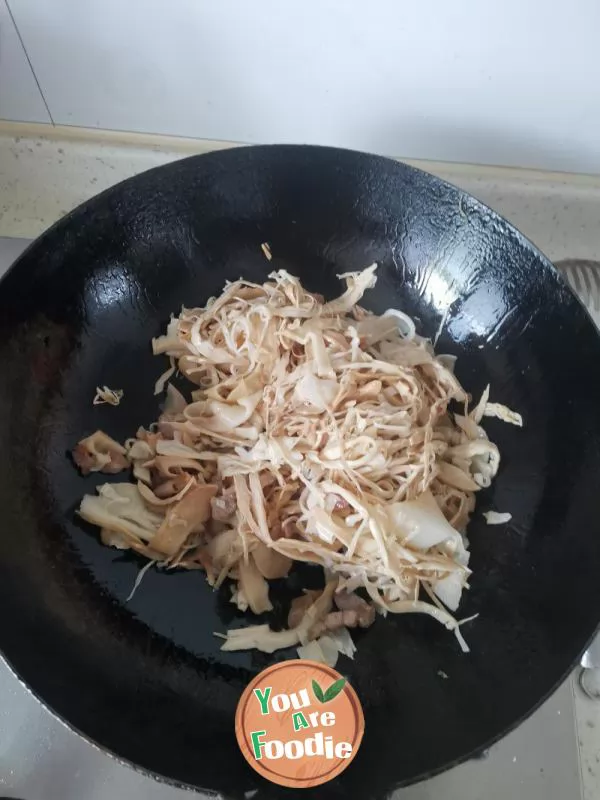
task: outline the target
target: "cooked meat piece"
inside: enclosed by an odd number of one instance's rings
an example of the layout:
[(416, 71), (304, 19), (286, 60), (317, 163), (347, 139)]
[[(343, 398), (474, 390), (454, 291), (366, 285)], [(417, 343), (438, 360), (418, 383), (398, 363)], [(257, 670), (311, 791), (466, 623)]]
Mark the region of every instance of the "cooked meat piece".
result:
[(158, 433), (162, 439), (173, 440), (175, 431), (174, 426), (172, 422), (167, 420), (159, 420), (157, 425)]
[(354, 592), (348, 592), (344, 590), (337, 592), (334, 596), (334, 603), (339, 610), (355, 610), (364, 615), (370, 616), (370, 615), (375, 613), (373, 606)]
[(102, 431), (97, 431), (93, 434), (81, 440), (72, 451), (73, 458), (83, 475), (87, 475), (92, 472), (102, 472), (110, 474), (115, 474), (130, 466), (125, 448)]
[(212, 512), (213, 519), (219, 521), (227, 521), (235, 512), (237, 508), (237, 502), (235, 492), (230, 490), (224, 490), (222, 494), (213, 498), (211, 502)]
[[(376, 615), (375, 608), (373, 607), (356, 595), (350, 594), (343, 592), (344, 598), (341, 603), (348, 602), (352, 606), (342, 610), (332, 611), (328, 613), (315, 629), (315, 636), (318, 636), (327, 631), (334, 631), (342, 627), (351, 628), (366, 628), (373, 624)], [(334, 600), (337, 604), (338, 595), (334, 595)]]
[(375, 609), (369, 606), (368, 608), (370, 613), (364, 613), (360, 611), (352, 609), (330, 612), (325, 618), (323, 625), (323, 630), (334, 630), (341, 627), (354, 628), (358, 627), (363, 628), (367, 628), (374, 622), (375, 616)]
[(173, 557), (183, 545), (190, 533), (196, 529), (198, 525), (207, 521), (210, 516), (210, 501), (217, 491), (217, 486), (202, 484), (188, 491), (181, 500), (169, 508), (164, 520), (159, 529), (150, 542), (153, 549), (164, 554), (169, 557)]
[[(368, 627), (374, 622), (376, 613), (375, 608), (365, 600), (353, 592), (347, 592), (343, 590), (334, 594), (334, 600), (335, 606), (340, 610), (337, 613), (356, 615), (345, 619), (354, 621), (336, 624), (335, 627), (339, 627), (342, 624), (348, 627), (360, 627), (364, 628)], [(333, 614), (328, 615), (333, 618)], [(335, 616), (335, 620), (340, 619)], [(331, 623), (334, 624), (334, 619)]]
[(156, 444), (159, 439), (163, 438), (161, 434), (152, 432), (147, 430), (142, 427), (139, 427), (136, 433), (136, 438), (147, 443), (154, 453), (156, 450)]
[(348, 509), (350, 507), (348, 502), (343, 498), (339, 494), (331, 493), (326, 496), (325, 505), (326, 510), (330, 512), (337, 512)]

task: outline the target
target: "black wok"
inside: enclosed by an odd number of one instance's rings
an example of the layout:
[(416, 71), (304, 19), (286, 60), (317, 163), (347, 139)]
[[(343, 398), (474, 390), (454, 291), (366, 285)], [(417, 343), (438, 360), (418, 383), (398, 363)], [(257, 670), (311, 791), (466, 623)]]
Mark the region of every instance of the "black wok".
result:
[[(120, 440), (158, 416), (152, 385), (165, 364), (151, 356), (149, 341), (182, 304), (201, 304), (238, 275), (261, 282), (272, 268), (286, 267), (314, 290), (330, 295), (338, 288), (335, 274), (380, 262), (379, 281), (364, 303), (376, 311), (398, 306), (417, 318), (419, 332), (432, 337), (444, 319), (438, 349), (458, 355), (457, 375), (475, 396), (491, 381), (493, 397), (523, 414), (523, 430), (490, 419), (487, 429), (502, 451), (503, 465), (493, 488), (481, 496), (470, 530), (473, 578), (460, 614), (480, 616), (463, 629), (472, 653), (462, 654), (453, 636), (432, 620), (415, 616), (381, 619), (358, 639), (358, 657), (339, 663), (363, 702), (367, 731), (359, 755), (341, 777), (313, 792), (320, 797), (369, 798), (439, 772), (483, 750), (529, 715), (568, 673), (600, 619), (600, 381), (600, 339), (587, 315), (544, 256), (506, 222), (468, 195), (418, 170), (378, 157), (325, 148), (276, 146), (238, 149), (192, 158), (153, 170), (112, 188), (68, 215), (29, 248), (0, 284), (0, 648), (16, 672), (55, 713), (102, 748), (159, 776), (236, 798), (255, 788), (260, 798), (292, 795), (258, 778), (238, 752), (233, 725), (236, 703), (249, 678), (276, 658), (257, 653), (222, 654), (212, 632), (241, 622), (224, 593), (213, 593), (198, 573), (150, 571), (132, 601), (124, 603), (142, 562), (100, 544), (96, 532), (77, 521), (74, 512), (81, 496), (106, 478), (81, 478), (66, 455), (79, 438), (101, 427)], [(120, 408), (91, 405), (98, 383), (125, 390)], [(485, 526), (480, 511), (492, 508), (514, 515), (507, 527)], [(275, 261), (267, 263), (259, 244), (269, 241)]]

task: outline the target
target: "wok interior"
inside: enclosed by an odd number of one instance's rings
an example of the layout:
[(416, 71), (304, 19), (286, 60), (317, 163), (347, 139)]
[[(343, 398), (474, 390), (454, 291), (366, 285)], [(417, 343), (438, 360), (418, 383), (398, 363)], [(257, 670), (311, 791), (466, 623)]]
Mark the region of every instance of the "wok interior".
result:
[[(364, 705), (367, 733), (357, 758), (338, 780), (319, 789), (320, 796), (370, 797), (436, 772), (484, 748), (530, 713), (566, 673), (596, 627), (600, 605), (600, 540), (594, 488), (600, 471), (600, 390), (590, 378), (590, 364), (599, 363), (599, 339), (585, 313), (545, 259), (509, 226), (478, 203), (432, 177), (385, 159), (329, 149), (277, 147), (244, 149), (184, 161), (138, 176), (81, 207), (32, 246), (0, 286), (0, 361), (5, 369), (0, 394), (0, 499), (5, 516), (0, 539), (1, 596), (9, 612), (0, 617), (0, 645), (15, 670), (49, 706), (81, 732), (118, 755), (165, 777), (238, 797), (257, 787), (261, 798), (282, 793), (259, 779), (239, 755), (232, 726), (236, 703), (248, 679), (282, 654), (222, 653), (212, 633), (243, 619), (222, 593), (213, 593), (199, 574), (149, 572), (131, 603), (123, 603), (143, 562), (102, 546), (94, 531), (76, 522), (73, 512), (83, 494), (105, 479), (80, 478), (65, 454), (79, 438), (101, 427), (119, 441), (158, 416), (153, 385), (164, 366), (151, 356), (150, 341), (182, 304), (201, 304), (239, 276), (262, 283), (273, 268), (286, 268), (311, 290), (332, 297), (339, 287), (335, 275), (379, 261), (379, 280), (363, 304), (376, 312), (399, 307), (417, 320), (417, 332), (434, 337), (443, 321), (437, 350), (458, 355), (457, 375), (474, 396), (491, 382), (493, 398), (520, 412), (526, 425), (520, 431), (492, 420), (485, 425), (504, 459), (494, 487), (480, 496), (470, 531), (473, 575), (459, 614), (480, 616), (464, 630), (472, 652), (463, 656), (453, 636), (431, 620), (411, 617), (381, 619), (359, 638), (357, 660), (340, 662)], [(97, 384), (123, 388), (125, 397), (118, 409), (91, 405)], [(507, 527), (486, 527), (479, 511), (492, 508), (513, 513)], [(275, 258), (269, 264), (259, 246), (267, 241)]]

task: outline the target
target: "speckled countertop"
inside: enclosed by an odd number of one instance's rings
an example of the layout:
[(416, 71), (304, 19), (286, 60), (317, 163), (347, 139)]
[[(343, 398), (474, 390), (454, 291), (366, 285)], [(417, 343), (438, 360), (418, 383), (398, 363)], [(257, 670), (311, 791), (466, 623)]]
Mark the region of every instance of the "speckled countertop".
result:
[[(190, 155), (229, 146), (225, 143), (117, 133), (0, 122), (0, 237), (33, 238), (75, 206), (102, 190), (138, 172)], [(463, 188), (489, 205), (511, 221), (554, 261), (565, 258), (600, 260), (600, 178), (513, 169), (419, 162), (411, 162)], [(570, 684), (574, 698), (584, 800), (600, 800), (600, 704), (584, 698), (573, 679)]]
[[(37, 235), (75, 206), (113, 184), (144, 170), (187, 156), (229, 146), (229, 143), (57, 127), (0, 122), (0, 236), (30, 238)], [(459, 186), (479, 198), (513, 222), (553, 260), (568, 257), (594, 259), (600, 257), (600, 177), (433, 162), (409, 162)]]

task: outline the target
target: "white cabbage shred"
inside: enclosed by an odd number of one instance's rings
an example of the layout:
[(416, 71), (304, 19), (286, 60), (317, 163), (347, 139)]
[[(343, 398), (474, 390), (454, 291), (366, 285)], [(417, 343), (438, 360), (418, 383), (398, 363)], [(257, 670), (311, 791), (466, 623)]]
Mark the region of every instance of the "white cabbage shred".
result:
[[(297, 278), (279, 269), (262, 286), (242, 280), (227, 284), (222, 294), (200, 308), (184, 308), (152, 344), (155, 353), (167, 355), (171, 364), (156, 384), (157, 393), (168, 387), (162, 414), (149, 431), (142, 428), (122, 447), (99, 431), (74, 449), (74, 458), (84, 471), (115, 471), (130, 466), (136, 483), (107, 484), (82, 499), (80, 515), (101, 528), (102, 541), (111, 546), (134, 549), (162, 567), (201, 569), (215, 588), (228, 578), (234, 581), (231, 600), (240, 609), (260, 614), (272, 610), (269, 580), (285, 577), (296, 560), (323, 566), (328, 579), (325, 590), (306, 593), (292, 603), (287, 630), (273, 631), (266, 623), (227, 631), (222, 650), (258, 649), (268, 652), (297, 645), (299, 654), (333, 665), (340, 653), (352, 658), (356, 649), (348, 629), (370, 626), (376, 613), (425, 613), (455, 632), (462, 647), (467, 649), (454, 613), (469, 582), (469, 556), (465, 532), (479, 490), (491, 484), (501, 459), (480, 423), (488, 415), (522, 426), (521, 416), (489, 400), (489, 387), (470, 413), (467, 395), (454, 375), (454, 358), (435, 355), (430, 343), (417, 335), (412, 319), (398, 310), (377, 317), (356, 304), (376, 281), (376, 264), (362, 271), (343, 274), (346, 288), (339, 298), (328, 302), (305, 289)], [(192, 384), (191, 401), (167, 382), (177, 371)], [(491, 524), (510, 516), (487, 512)]]
[(496, 512), (498, 511), (493, 511), (484, 512), (483, 515), (486, 520), (487, 524), (492, 525), (496, 525), (508, 523), (512, 519), (512, 515), (507, 512)]
[(123, 390), (119, 389), (115, 390), (103, 385), (102, 387), (96, 387), (96, 394), (93, 400), (93, 405), (108, 404), (114, 406), (118, 406), (124, 395)]

